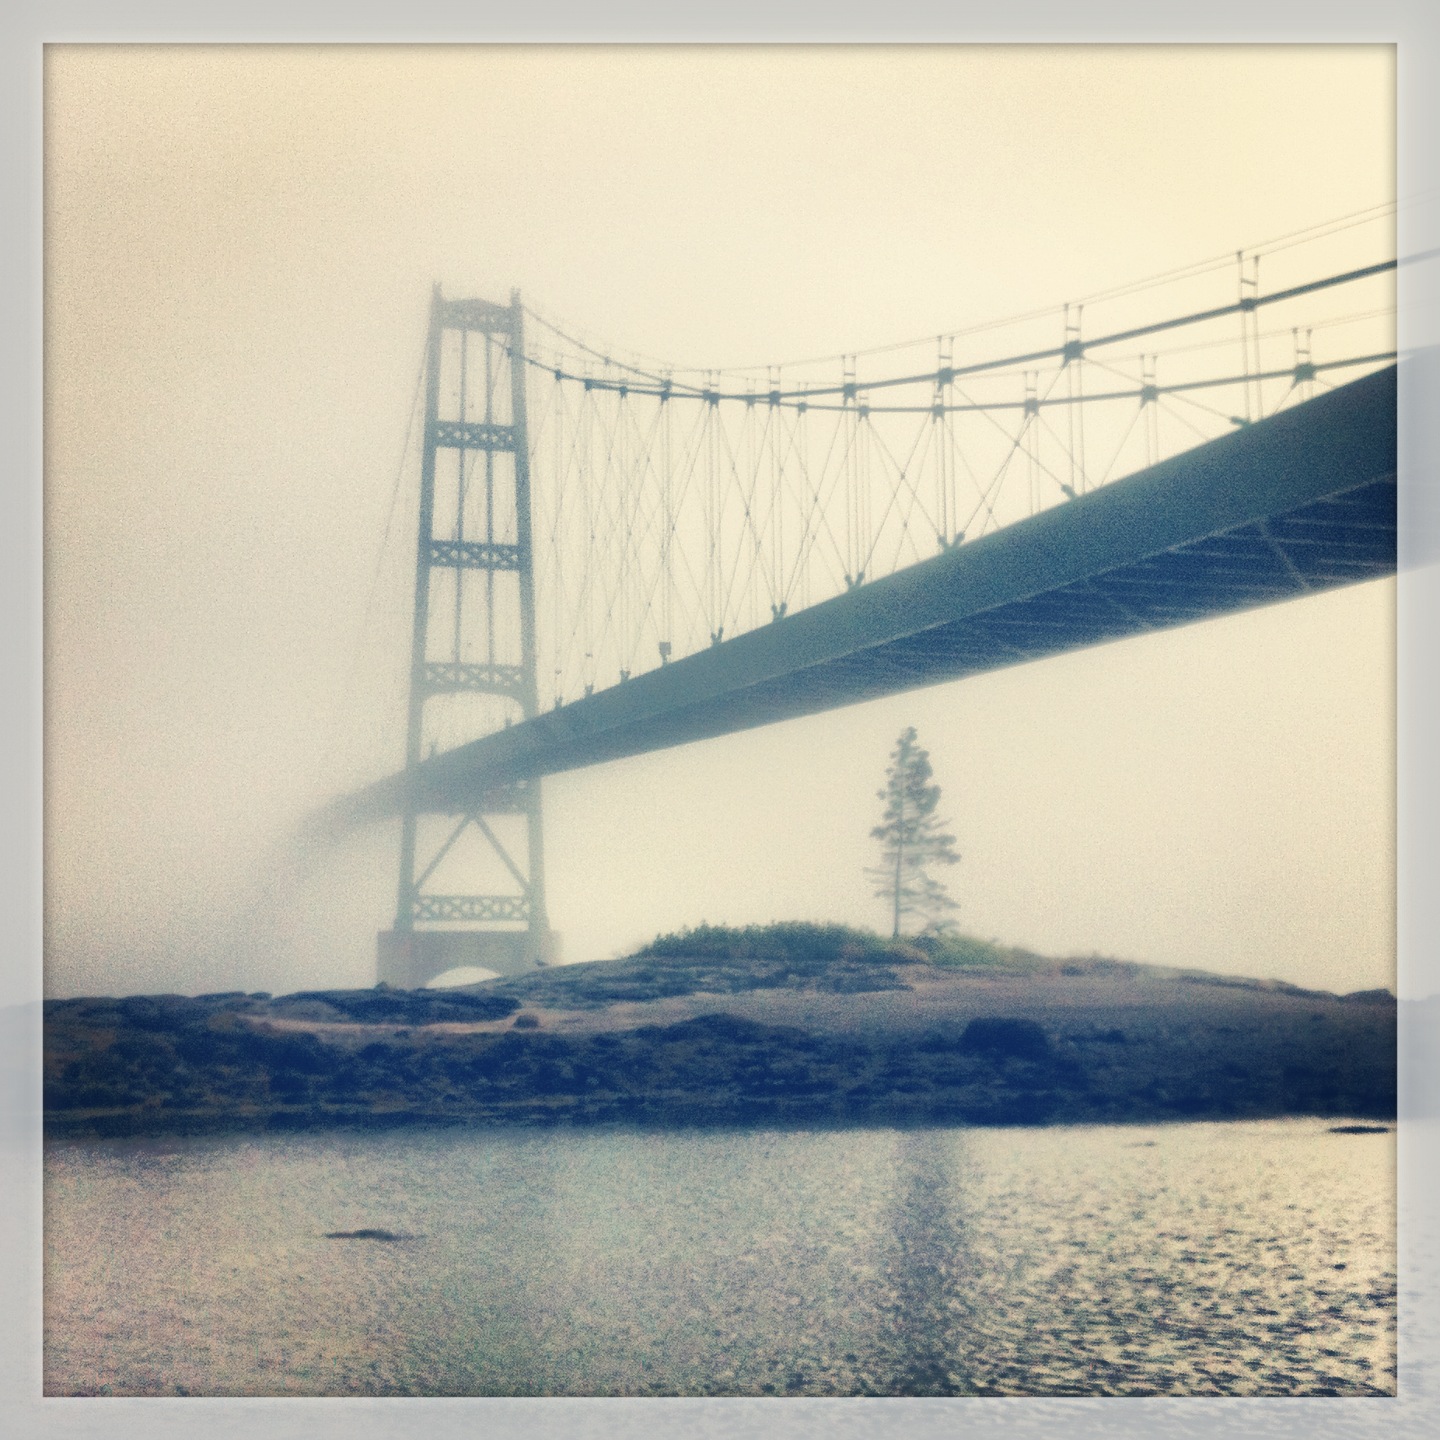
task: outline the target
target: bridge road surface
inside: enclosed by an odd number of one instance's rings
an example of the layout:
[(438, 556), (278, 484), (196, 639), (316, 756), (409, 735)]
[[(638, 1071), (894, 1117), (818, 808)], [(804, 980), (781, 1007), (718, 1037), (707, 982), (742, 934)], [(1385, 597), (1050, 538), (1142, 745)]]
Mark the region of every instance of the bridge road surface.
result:
[(444, 753), (334, 803), (320, 818), (339, 827), (401, 813), (408, 783), (414, 783), (423, 810), (461, 815), (480, 806), (486, 794), (521, 780), (713, 737), (1394, 573), (1396, 566), (1396, 368), (1392, 366), (1044, 512), (702, 651)]

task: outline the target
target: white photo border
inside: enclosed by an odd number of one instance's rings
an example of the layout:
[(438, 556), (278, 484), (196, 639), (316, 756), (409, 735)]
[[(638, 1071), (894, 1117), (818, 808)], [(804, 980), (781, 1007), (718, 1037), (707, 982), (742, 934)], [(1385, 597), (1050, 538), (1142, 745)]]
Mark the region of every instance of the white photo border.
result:
[[(841, 0), (782, 5), (748, 0), (698, 12), (641, 0), (513, 5), (414, 0), (403, 6), (364, 0), (216, 0), (202, 8), (172, 0), (18, 0), (0, 17), (0, 255), (4, 259), (0, 341), (0, 432), (7, 438), (0, 504), (0, 675), (0, 776), (0, 893), (7, 922), (0, 954), (0, 1430), (16, 1436), (276, 1437), (484, 1436), (566, 1440), (647, 1432), (673, 1436), (987, 1436), (1256, 1435), (1312, 1439), (1440, 1433), (1440, 1327), (1436, 1288), (1440, 1225), (1435, 1023), (1402, 1025), (1400, 1155), (1401, 1370), (1398, 1399), (631, 1400), (41, 1399), (40, 1008), (43, 808), (42, 709), (43, 48), (47, 43), (788, 42), (835, 43), (1396, 43), (1397, 53), (1399, 240), (1401, 257), (1440, 250), (1435, 177), (1440, 175), (1440, 9), (1430, 0), (1312, 0), (1302, 9), (1277, 0), (1222, 0), (1161, 10), (1150, 0), (1031, 0), (1022, 10), (971, 0), (894, 0), (883, 8)], [(1399, 985), (1402, 996), (1433, 996), (1440, 988), (1440, 766), (1433, 737), (1440, 731), (1440, 499), (1440, 377), (1436, 263), (1433, 259), (1401, 269), (1400, 344), (1409, 374), (1401, 380), (1401, 559), (1398, 586)]]

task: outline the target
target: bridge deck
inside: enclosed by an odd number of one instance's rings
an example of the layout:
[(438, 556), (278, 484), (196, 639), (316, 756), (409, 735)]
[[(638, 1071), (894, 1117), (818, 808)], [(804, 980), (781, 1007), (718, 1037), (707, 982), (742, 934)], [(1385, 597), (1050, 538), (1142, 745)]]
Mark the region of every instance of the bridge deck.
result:
[[(776, 622), (422, 763), (414, 778), (426, 809), (461, 814), (490, 790), (513, 782), (745, 729), (1392, 573), (1396, 565), (1396, 370), (1391, 367), (1043, 513)], [(339, 804), (334, 818), (354, 820), (398, 812), (408, 777), (400, 773)]]

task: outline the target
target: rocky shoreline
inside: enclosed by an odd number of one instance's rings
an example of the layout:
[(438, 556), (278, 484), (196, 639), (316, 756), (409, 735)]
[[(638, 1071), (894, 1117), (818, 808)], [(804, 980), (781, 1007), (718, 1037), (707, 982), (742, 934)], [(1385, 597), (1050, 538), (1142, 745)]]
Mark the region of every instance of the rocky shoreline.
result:
[(1054, 961), (964, 941), (925, 951), (830, 927), (776, 927), (760, 932), (691, 932), (628, 960), (570, 967), (454, 991), (311, 991), (291, 995), (135, 996), (46, 1002), (45, 1134), (53, 1138), (446, 1126), (803, 1127), (1115, 1123), (1315, 1115), (1351, 1122), (1394, 1121), (1396, 1004), (1387, 991), (1338, 996), (1277, 984), (1093, 959)]

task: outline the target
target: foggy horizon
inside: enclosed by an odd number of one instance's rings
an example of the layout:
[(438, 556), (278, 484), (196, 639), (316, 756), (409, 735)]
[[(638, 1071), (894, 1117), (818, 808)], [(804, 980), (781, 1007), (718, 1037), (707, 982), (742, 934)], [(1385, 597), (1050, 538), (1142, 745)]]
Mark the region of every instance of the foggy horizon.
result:
[[(751, 365), (757, 356), (837, 355), (1026, 313), (1394, 202), (1393, 51), (1388, 47), (870, 51), (56, 48), (47, 58), (46, 994), (60, 995), (372, 985), (375, 933), (393, 920), (397, 826), (375, 826), (324, 853), (291, 842), (315, 806), (401, 767), (416, 515), (402, 456), (431, 287), (503, 301), (511, 292), (597, 341), (690, 364)], [(889, 750), (910, 724), (929, 753), (963, 861), (947, 878), (962, 932), (1056, 956), (1091, 954), (1268, 978), (1334, 991), (1394, 987), (1394, 583), (1383, 580), (1100, 647), (544, 780), (550, 913), (568, 962), (605, 958), (687, 925), (800, 919), (887, 928), (865, 876)], [(1328, 102), (1301, 130), (1291, 119), (1321, 89)]]

